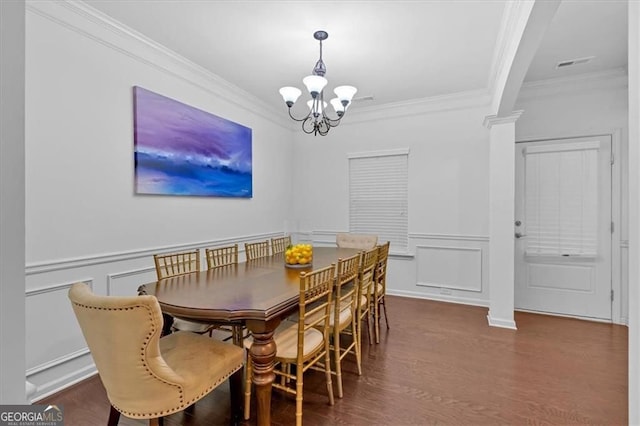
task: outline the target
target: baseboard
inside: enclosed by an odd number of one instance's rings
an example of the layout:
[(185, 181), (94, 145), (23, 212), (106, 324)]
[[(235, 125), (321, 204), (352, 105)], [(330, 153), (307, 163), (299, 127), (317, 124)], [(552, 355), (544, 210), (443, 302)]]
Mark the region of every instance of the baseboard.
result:
[(491, 312), (489, 311), (487, 315), (488, 324), (493, 327), (504, 328), (508, 329), (517, 330), (516, 324), (514, 320), (509, 320), (496, 318), (491, 316)]
[[(76, 384), (84, 381), (98, 374), (98, 372), (94, 364), (82, 368), (80, 372), (77, 372), (60, 378), (55, 382), (64, 382), (61, 385), (51, 388), (45, 392), (39, 394), (33, 399), (31, 401), (32, 404), (36, 403), (41, 400), (50, 396), (58, 393)], [(67, 381), (68, 376), (69, 377), (80, 373), (80, 375), (71, 380)], [(89, 371), (83, 374), (82, 370), (87, 370)]]
[(391, 296), (396, 296), (410, 298), (420, 299), (451, 303), (483, 307), (489, 307), (489, 302), (481, 299), (463, 298), (452, 296), (432, 294), (411, 291), (401, 290), (387, 289), (387, 294)]

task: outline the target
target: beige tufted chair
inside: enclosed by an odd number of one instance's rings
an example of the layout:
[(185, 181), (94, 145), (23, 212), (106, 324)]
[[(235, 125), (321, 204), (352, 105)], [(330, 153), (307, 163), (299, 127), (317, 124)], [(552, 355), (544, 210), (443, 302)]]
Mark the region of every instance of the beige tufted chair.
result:
[(242, 389), (244, 354), (241, 348), (200, 335), (187, 332), (177, 332), (160, 339), (163, 322), (159, 304), (154, 296), (117, 297), (95, 295), (85, 283), (77, 283), (70, 288), (69, 295), (76, 316), (88, 345), (111, 404), (109, 425), (117, 425), (121, 413), (128, 417), (140, 419), (150, 419), (149, 425), (161, 425), (162, 417), (186, 409), (229, 378), (231, 387), (232, 419), (239, 419)]
[(349, 233), (337, 233), (336, 236), (336, 243), (338, 247), (343, 248), (352, 248), (364, 250), (368, 250), (376, 247), (378, 239), (379, 238), (375, 235), (355, 234)]

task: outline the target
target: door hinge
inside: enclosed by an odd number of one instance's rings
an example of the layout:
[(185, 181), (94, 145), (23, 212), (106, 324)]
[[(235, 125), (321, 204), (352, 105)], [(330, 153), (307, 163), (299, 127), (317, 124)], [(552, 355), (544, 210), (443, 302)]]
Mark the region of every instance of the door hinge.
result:
[(613, 165), (615, 161), (615, 157), (613, 153), (611, 153), (610, 164)]
[(615, 228), (614, 227), (614, 223), (612, 220), (611, 225), (611, 226), (610, 230), (611, 228), (611, 232), (613, 235), (614, 231)]
[(612, 302), (614, 301), (614, 290), (612, 289), (610, 293), (610, 297)]

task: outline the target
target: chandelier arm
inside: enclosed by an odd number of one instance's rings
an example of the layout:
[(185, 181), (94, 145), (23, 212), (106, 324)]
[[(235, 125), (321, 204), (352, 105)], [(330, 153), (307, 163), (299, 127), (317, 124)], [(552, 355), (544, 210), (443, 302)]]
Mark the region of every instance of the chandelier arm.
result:
[[(302, 122), (302, 126), (301, 126), (304, 133), (308, 134), (317, 133), (317, 125), (313, 120), (312, 116), (310, 115), (303, 120), (298, 120)], [(307, 125), (309, 124), (312, 126), (306, 126), (310, 128), (308, 129), (304, 127)]]
[(327, 122), (330, 127), (337, 127), (340, 123), (343, 116), (336, 119), (334, 119), (330, 117), (325, 114), (323, 114), (323, 117)]
[(311, 112), (304, 117), (299, 119), (299, 118), (294, 117), (291, 112), (291, 107), (288, 108), (288, 113), (291, 119), (292, 119), (297, 122), (303, 122), (307, 120), (311, 116)]

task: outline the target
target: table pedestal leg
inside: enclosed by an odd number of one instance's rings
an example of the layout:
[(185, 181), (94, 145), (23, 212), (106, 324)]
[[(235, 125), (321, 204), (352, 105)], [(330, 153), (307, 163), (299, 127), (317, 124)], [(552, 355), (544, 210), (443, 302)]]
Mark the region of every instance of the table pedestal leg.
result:
[(275, 380), (274, 367), (274, 361), (276, 353), (276, 345), (273, 339), (274, 331), (280, 320), (267, 323), (252, 323), (248, 321), (247, 326), (251, 330), (253, 338), (253, 343), (249, 352), (253, 368), (253, 376), (252, 380), (255, 387), (255, 391), (257, 406), (257, 422), (258, 426), (267, 426), (271, 424), (270, 416), (271, 406), (271, 398), (272, 384)]

